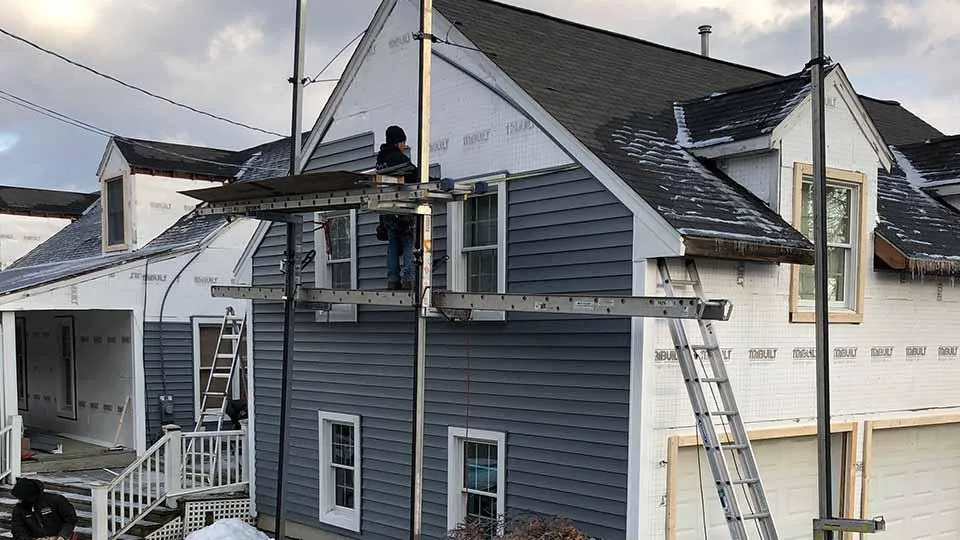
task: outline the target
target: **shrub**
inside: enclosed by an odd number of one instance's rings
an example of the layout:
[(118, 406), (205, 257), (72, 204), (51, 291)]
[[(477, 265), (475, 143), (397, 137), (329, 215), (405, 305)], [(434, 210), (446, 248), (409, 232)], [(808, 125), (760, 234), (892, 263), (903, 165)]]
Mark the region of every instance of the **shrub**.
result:
[(503, 534), (488, 534), (491, 532), (496, 533), (496, 526), (486, 525), (481, 525), (475, 522), (461, 524), (448, 535), (449, 540), (589, 540), (588, 536), (577, 528), (567, 519), (555, 516), (547, 516), (530, 514), (507, 520), (501, 520), (499, 524)]

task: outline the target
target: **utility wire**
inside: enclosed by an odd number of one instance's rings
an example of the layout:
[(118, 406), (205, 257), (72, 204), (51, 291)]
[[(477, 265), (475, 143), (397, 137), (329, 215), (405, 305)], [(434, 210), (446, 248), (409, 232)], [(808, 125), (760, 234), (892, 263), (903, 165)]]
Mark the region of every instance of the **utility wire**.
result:
[(0, 99), (76, 127), (108, 138), (112, 137), (130, 144), (150, 149), (162, 153), (178, 157), (185, 160), (229, 167), (252, 169), (274, 172), (288, 170), (287, 168), (275, 167), (260, 167), (205, 159), (186, 155), (122, 136), (107, 130), (71, 117), (67, 115), (42, 106), (0, 89)]
[(330, 79), (320, 80), (319, 78), (351, 45), (362, 37), (366, 31), (362, 31), (340, 49), (337, 53), (314, 77), (307, 80), (304, 84), (304, 86), (315, 83), (324, 82), (331, 82), (339, 80), (337, 79)]
[(240, 127), (259, 132), (284, 138), (283, 134), (259, 128), (243, 123), (231, 120), (222, 116), (210, 113), (157, 94), (121, 80), (66, 57), (56, 52), (41, 46), (29, 40), (4, 29), (0, 27), (0, 33), (19, 41), (40, 51), (53, 56), (63, 61), (101, 77), (133, 90), (140, 92), (149, 96), (202, 115)]

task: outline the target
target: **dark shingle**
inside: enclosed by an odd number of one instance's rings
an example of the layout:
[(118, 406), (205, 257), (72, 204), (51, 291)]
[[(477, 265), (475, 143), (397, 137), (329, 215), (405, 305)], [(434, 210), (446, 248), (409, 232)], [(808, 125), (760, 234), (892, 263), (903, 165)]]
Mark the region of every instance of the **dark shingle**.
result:
[(198, 174), (228, 178), (235, 175), (241, 162), (241, 152), (230, 150), (176, 144), (145, 140), (114, 137), (114, 141), (130, 166), (162, 172), (177, 172), (191, 174)]
[(65, 191), (6, 186), (0, 186), (0, 212), (49, 217), (76, 218), (82, 215), (84, 211), (99, 198), (99, 193), (82, 193)]
[(770, 133), (806, 96), (810, 87), (809, 72), (802, 72), (772, 81), (716, 93), (709, 96), (676, 104), (674, 108), (678, 126), (678, 139), (684, 147), (693, 148), (749, 139)]
[(861, 95), (860, 98), (863, 105), (887, 144), (892, 145), (901, 145), (919, 142), (928, 139), (942, 137), (944, 134), (903, 107), (897, 102), (879, 100)]
[(102, 251), (101, 205), (98, 198), (84, 215), (62, 229), (8, 267), (8, 269), (13, 269), (59, 262), (64, 262), (100, 256)]
[(183, 217), (153, 240), (146, 245), (144, 249), (150, 250), (183, 247), (200, 243), (210, 235), (228, 223), (227, 216), (201, 216), (191, 213)]
[(911, 162), (913, 167), (926, 183), (939, 183), (960, 182), (960, 134), (926, 141), (914, 144), (898, 146), (897, 149)]

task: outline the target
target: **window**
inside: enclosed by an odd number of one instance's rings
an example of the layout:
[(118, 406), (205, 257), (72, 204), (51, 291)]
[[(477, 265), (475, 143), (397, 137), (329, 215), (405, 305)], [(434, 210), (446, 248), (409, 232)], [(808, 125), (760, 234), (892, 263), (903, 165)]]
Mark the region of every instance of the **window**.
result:
[(123, 176), (105, 181), (105, 194), (106, 214), (107, 218), (106, 223), (106, 237), (108, 246), (122, 246), (126, 244), (125, 231), (125, 202), (124, 185)]
[(449, 427), (448, 432), (448, 530), (454, 529), (463, 522), (476, 522), (485, 527), (489, 538), (500, 532), (500, 521), (505, 513), (505, 489), (506, 445), (504, 433)]
[(320, 521), (341, 528), (356, 532), (360, 531), (361, 481), (360, 430), (360, 418), (356, 416), (325, 412), (319, 412), (320, 451)]
[(77, 420), (76, 371), (76, 366), (74, 332), (74, 322), (72, 317), (57, 317), (58, 325), (58, 342), (59, 354), (58, 358), (59, 378), (58, 412), (60, 417), (73, 420)]
[[(470, 197), (465, 201), (450, 203), (448, 210), (448, 246), (450, 257), (448, 277), (448, 288), (453, 291), (480, 293), (506, 293), (506, 232), (507, 194), (505, 175), (480, 179), (488, 182), (499, 181), (488, 185), (488, 193)], [(504, 320), (503, 312), (474, 313), (474, 318)]]
[[(865, 200), (863, 196), (864, 174), (830, 169), (827, 176), (827, 239), (828, 257), (827, 264), (829, 305), (831, 322), (860, 322), (862, 318), (863, 289), (864, 281), (863, 270), (865, 265), (863, 260)], [(812, 242), (814, 230), (812, 168), (808, 165), (797, 164), (795, 175), (795, 226)], [(812, 265), (794, 266), (791, 301), (792, 309), (791, 319), (795, 322), (812, 322), (815, 290), (815, 270)]]
[[(344, 290), (343, 289), (357, 289), (357, 274), (356, 270), (357, 252), (356, 244), (357, 214), (355, 209), (317, 213), (315, 220), (317, 224), (314, 235), (316, 255), (316, 286), (320, 288)], [(317, 312), (317, 320), (321, 322), (356, 322), (356, 305), (338, 304)]]
[(28, 372), (26, 349), (26, 339), (25, 320), (22, 318), (15, 318), (15, 334), (17, 382), (18, 409), (25, 411), (29, 409)]

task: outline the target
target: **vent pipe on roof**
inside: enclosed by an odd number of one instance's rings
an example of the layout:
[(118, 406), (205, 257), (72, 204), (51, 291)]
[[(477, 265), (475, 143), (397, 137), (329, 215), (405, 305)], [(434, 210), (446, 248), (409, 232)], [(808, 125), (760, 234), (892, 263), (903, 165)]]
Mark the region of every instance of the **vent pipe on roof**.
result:
[(701, 55), (706, 57), (710, 57), (709, 47), (710, 35), (712, 32), (712, 25), (702, 25), (698, 28), (701, 39)]

